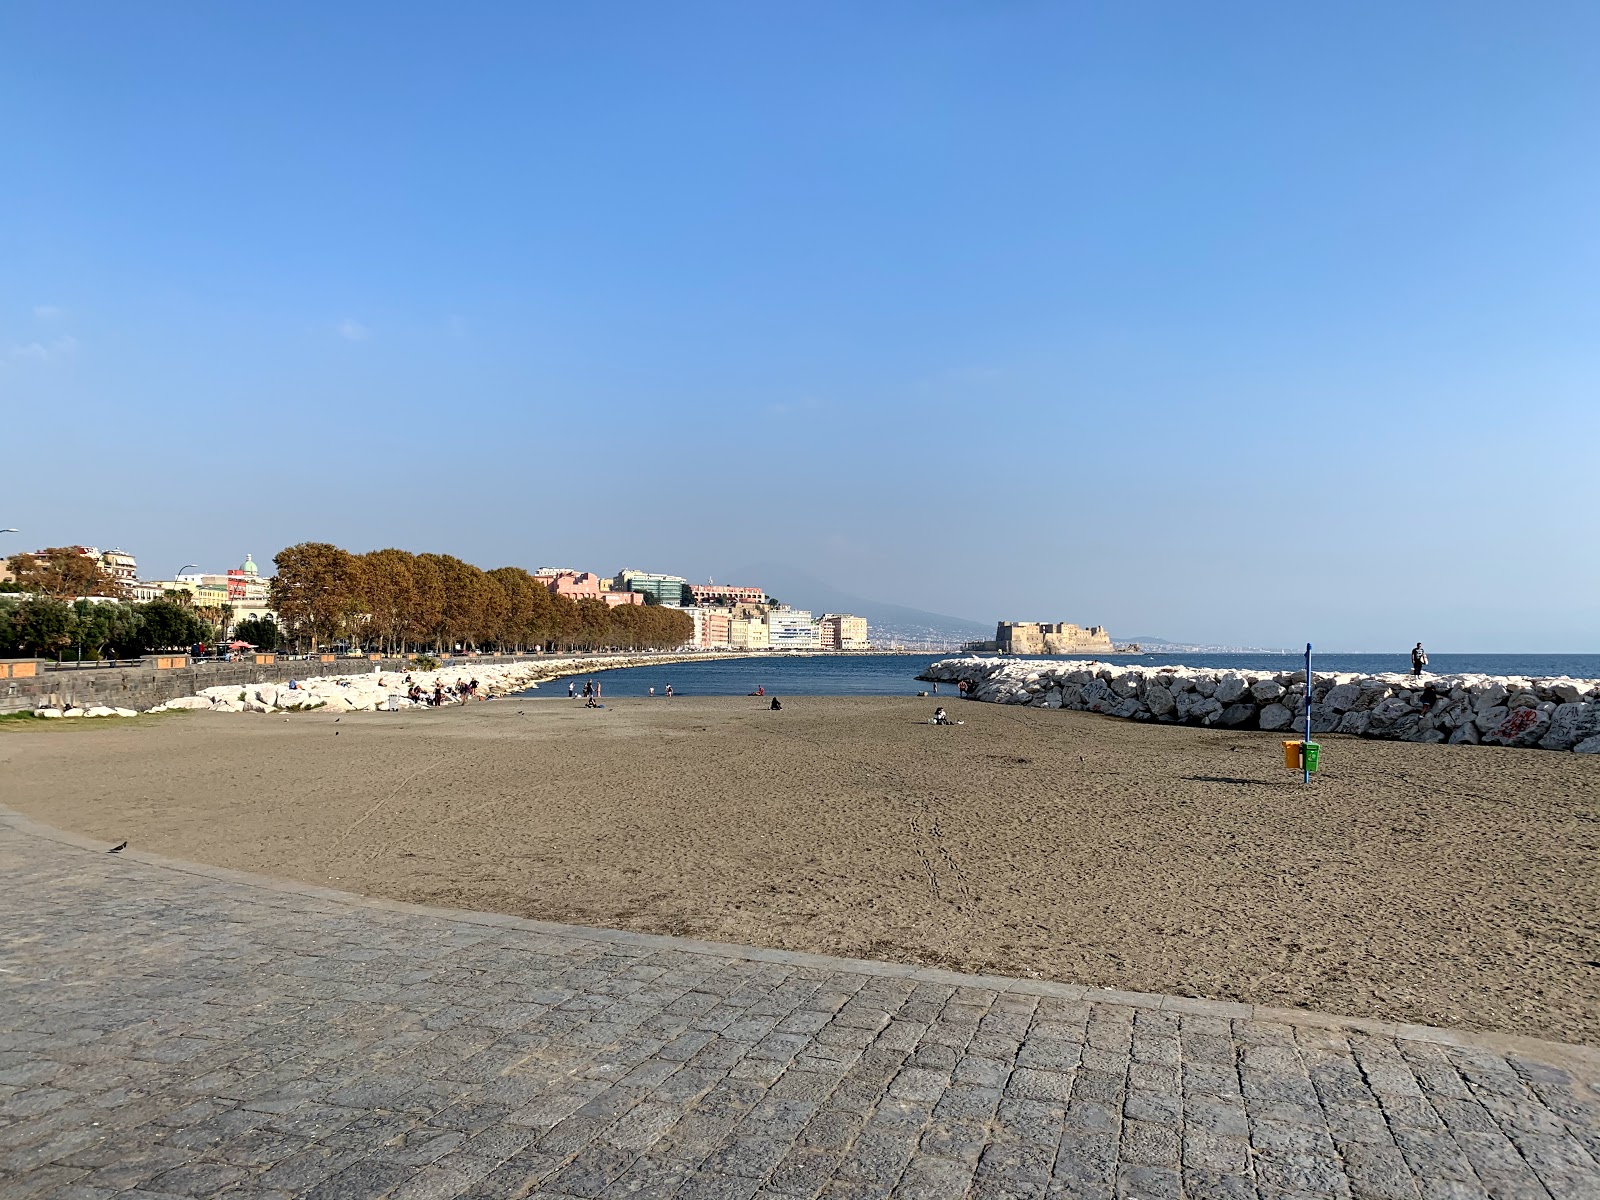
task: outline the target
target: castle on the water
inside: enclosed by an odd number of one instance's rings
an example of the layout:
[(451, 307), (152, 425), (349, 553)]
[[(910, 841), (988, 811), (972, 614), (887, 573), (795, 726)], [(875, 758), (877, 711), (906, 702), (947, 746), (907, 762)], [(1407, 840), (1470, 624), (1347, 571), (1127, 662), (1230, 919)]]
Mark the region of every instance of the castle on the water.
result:
[(1112, 653), (1113, 645), (1103, 626), (1082, 627), (1069, 623), (1010, 622), (1002, 621), (997, 624), (995, 648), (998, 652), (1022, 655), (1060, 655), (1087, 652)]

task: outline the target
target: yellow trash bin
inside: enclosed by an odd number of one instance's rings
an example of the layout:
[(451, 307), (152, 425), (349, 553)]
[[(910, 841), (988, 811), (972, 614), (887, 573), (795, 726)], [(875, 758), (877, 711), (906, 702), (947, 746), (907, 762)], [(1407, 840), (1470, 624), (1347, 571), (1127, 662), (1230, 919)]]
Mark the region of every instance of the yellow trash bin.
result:
[(1302, 742), (1284, 740), (1282, 744), (1284, 750), (1285, 764), (1286, 768), (1296, 770), (1302, 770)]

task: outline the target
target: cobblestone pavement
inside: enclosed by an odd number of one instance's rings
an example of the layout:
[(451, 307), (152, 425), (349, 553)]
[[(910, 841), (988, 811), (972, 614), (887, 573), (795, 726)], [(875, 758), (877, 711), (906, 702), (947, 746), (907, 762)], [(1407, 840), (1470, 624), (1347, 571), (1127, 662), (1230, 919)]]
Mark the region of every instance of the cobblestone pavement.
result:
[(1595, 1051), (1036, 982), (989, 978), (418, 909), (99, 849), (8, 816), (0, 825), (0, 1196), (31, 1197), (484, 1197), (907, 1197), (1600, 1197), (1600, 1097)]

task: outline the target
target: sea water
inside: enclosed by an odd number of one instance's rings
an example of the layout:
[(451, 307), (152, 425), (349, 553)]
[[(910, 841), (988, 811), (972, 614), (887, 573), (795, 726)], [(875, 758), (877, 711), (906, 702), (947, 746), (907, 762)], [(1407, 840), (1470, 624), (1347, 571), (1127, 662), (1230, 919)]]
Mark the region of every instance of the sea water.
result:
[[(660, 698), (670, 683), (677, 695), (745, 696), (763, 686), (768, 696), (912, 696), (931, 687), (915, 679), (930, 663), (958, 655), (949, 653), (937, 655), (765, 655), (744, 659), (725, 659), (582, 673), (572, 676), (580, 693), (585, 679), (601, 681), (604, 697), (646, 697), (652, 687)], [(1430, 654), (1428, 672), (1439, 675), (1462, 673), (1545, 677), (1565, 675), (1582, 679), (1600, 679), (1600, 654), (1438, 654)], [(1303, 654), (1182, 653), (1113, 655), (1099, 660), (1111, 665), (1177, 665), (1248, 671), (1297, 671), (1303, 669)], [(1360, 673), (1409, 672), (1409, 650), (1394, 654), (1313, 654), (1314, 671)], [(565, 694), (568, 676), (544, 683), (532, 695)], [(1065, 656), (1060, 661), (1079, 660), (1086, 656)]]

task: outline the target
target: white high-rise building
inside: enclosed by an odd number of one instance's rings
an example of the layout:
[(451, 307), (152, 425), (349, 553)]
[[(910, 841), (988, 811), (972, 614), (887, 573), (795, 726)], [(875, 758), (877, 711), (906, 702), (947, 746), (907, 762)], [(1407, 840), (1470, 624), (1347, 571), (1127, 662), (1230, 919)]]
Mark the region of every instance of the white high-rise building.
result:
[(767, 626), (769, 647), (774, 650), (789, 649), (821, 649), (821, 639), (809, 610), (775, 609), (768, 612), (764, 619)]

